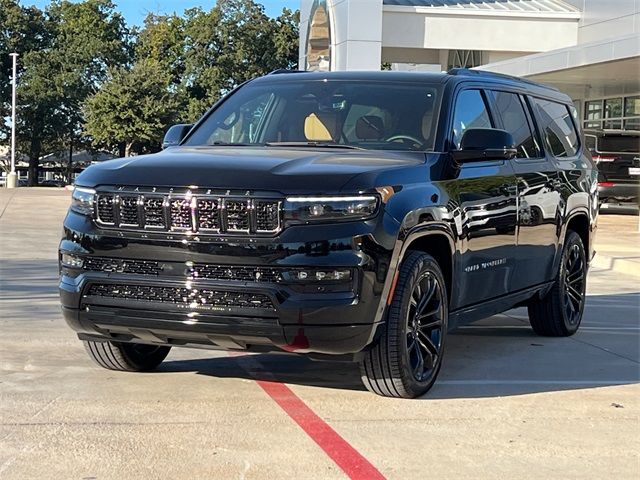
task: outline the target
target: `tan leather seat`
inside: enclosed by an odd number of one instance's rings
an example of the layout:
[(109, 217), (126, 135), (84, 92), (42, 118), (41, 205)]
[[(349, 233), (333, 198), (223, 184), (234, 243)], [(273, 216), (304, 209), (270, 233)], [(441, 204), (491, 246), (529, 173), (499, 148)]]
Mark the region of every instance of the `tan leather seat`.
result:
[(333, 142), (337, 140), (338, 119), (336, 115), (312, 113), (305, 118), (304, 127), (304, 134), (307, 140), (312, 141), (316, 141)]

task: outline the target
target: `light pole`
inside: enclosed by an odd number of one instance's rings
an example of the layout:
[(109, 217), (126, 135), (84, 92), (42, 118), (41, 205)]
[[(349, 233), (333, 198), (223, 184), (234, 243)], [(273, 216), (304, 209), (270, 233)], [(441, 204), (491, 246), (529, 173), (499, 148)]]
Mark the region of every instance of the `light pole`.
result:
[(6, 184), (7, 188), (15, 188), (17, 185), (17, 177), (15, 169), (15, 153), (16, 149), (15, 145), (16, 125), (16, 95), (17, 73), (17, 61), (18, 53), (11, 53), (13, 62), (12, 81), (12, 115), (11, 144), (11, 170), (7, 178)]

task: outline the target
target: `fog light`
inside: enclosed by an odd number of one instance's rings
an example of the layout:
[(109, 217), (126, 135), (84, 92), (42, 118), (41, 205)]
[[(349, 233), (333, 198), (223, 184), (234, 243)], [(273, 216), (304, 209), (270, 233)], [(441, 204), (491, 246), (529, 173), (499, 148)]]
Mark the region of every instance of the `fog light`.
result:
[(288, 272), (288, 276), (292, 281), (308, 282), (321, 281), (319, 282), (338, 281), (347, 281), (351, 279), (351, 269), (338, 269), (334, 270), (326, 269), (302, 270)]
[(82, 268), (84, 264), (84, 258), (72, 254), (66, 253), (62, 253), (61, 258), (61, 262), (63, 266), (73, 268)]

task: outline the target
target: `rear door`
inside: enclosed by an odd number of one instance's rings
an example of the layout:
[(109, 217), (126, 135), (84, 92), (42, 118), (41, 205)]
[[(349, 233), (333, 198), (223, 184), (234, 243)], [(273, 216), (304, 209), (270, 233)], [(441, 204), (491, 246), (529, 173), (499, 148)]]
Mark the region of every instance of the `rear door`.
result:
[[(457, 276), (459, 280), (459, 294), (452, 298), (452, 309), (474, 304), (512, 292), (515, 268), (514, 251), (516, 244), (517, 200), (516, 178), (510, 162), (503, 160), (469, 162), (456, 166), (456, 177), (442, 184), (449, 197), (450, 205), (457, 207), (456, 226), (461, 248)], [(462, 136), (468, 128), (494, 128), (496, 124), (488, 107), (486, 95), (482, 89), (467, 87), (458, 91), (454, 101), (453, 120), (450, 130), (449, 142), (453, 149), (459, 149)]]
[(494, 89), (490, 93), (492, 104), (499, 127), (512, 134), (518, 152), (516, 158), (511, 161), (516, 175), (518, 191), (518, 217), (517, 248), (514, 252), (514, 259), (517, 265), (513, 281), (513, 289), (519, 290), (548, 281), (553, 277), (553, 261), (559, 238), (561, 215), (561, 198), (558, 188), (559, 184), (557, 170), (551, 159), (546, 156), (540, 135), (536, 131), (531, 111), (525, 97), (516, 91)]

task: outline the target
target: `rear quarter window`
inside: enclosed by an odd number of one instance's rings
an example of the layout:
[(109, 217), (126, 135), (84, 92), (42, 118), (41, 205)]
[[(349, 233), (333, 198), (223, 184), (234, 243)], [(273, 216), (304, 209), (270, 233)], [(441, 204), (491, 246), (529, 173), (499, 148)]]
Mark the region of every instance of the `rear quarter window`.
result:
[(572, 113), (567, 105), (544, 99), (532, 98), (533, 105), (540, 123), (540, 128), (545, 138), (545, 142), (553, 155), (559, 158), (576, 156), (580, 145), (579, 136), (572, 118)]

